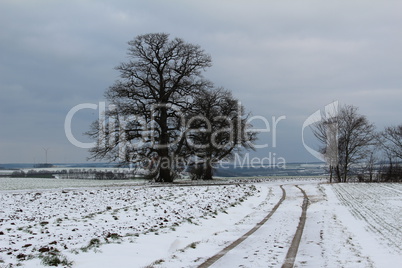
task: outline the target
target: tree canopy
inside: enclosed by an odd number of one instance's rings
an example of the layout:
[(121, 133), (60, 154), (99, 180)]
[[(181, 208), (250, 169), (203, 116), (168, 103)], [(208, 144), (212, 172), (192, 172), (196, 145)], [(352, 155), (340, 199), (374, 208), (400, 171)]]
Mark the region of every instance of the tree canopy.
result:
[(369, 122), (365, 116), (358, 113), (358, 108), (351, 105), (346, 105), (341, 107), (337, 113), (332, 115), (325, 119), (316, 123), (313, 128), (313, 134), (317, 137), (321, 144), (320, 151), (326, 156), (330, 171), (331, 179), (334, 171), (337, 182), (347, 182), (351, 165), (356, 164), (370, 156), (371, 148), (369, 147), (376, 144), (375, 126)]
[[(136, 36), (134, 40), (128, 42), (128, 53), (129, 61), (120, 64), (116, 68), (120, 73), (120, 78), (106, 91), (105, 96), (110, 105), (105, 115), (106, 120), (99, 120), (93, 123), (88, 135), (98, 142), (90, 151), (92, 159), (107, 159), (111, 161), (117, 161), (122, 164), (137, 163), (152, 169), (152, 173), (156, 181), (172, 182), (176, 172), (179, 166), (185, 165), (189, 157), (200, 152), (189, 147), (188, 133), (189, 129), (195, 130), (195, 126), (187, 123), (195, 122), (191, 117), (203, 115), (198, 113), (201, 107), (200, 100), (208, 96), (213, 87), (212, 83), (204, 78), (201, 73), (213, 64), (211, 58), (200, 46), (188, 43), (179, 38), (169, 39), (169, 35), (164, 33), (155, 33)], [(234, 99), (220, 97), (220, 101), (231, 101), (220, 108), (219, 112), (236, 107)], [(222, 137), (224, 132), (218, 129), (225, 125), (214, 124), (214, 133), (219, 136), (220, 142), (224, 142)], [(231, 122), (236, 116), (228, 110), (226, 121)], [(232, 144), (245, 145), (245, 139), (236, 140)], [(244, 116), (243, 111), (238, 116)], [(243, 129), (247, 126), (243, 123)]]
[(211, 90), (203, 90), (195, 97), (192, 110), (191, 109), (187, 144), (192, 155), (197, 156), (192, 164), (194, 168), (197, 178), (210, 180), (212, 177), (212, 172), (213, 164), (224, 159), (229, 159), (242, 148), (253, 149), (252, 141), (256, 139), (256, 133), (251, 132), (247, 132), (248, 128), (247, 122), (248, 116), (245, 112), (244, 108), (238, 100), (233, 97), (230, 91), (220, 88)]

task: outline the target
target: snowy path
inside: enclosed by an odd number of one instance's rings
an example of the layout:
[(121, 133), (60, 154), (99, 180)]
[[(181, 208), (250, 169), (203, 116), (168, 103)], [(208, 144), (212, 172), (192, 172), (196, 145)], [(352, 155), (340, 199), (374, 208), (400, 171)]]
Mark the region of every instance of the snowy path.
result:
[(292, 240), (297, 229), (304, 197), (301, 191), (292, 185), (284, 186), (286, 193), (286, 198), (269, 220), (243, 242), (228, 252), (210, 267), (266, 267), (279, 266), (285, 262), (287, 252), (291, 246)]
[(252, 235), (268, 221), (276, 211), (285, 199), (286, 197), (286, 192), (282, 185), (280, 187), (282, 190), (282, 196), (280, 200), (278, 202), (263, 220), (259, 222), (259, 223), (246, 233), (238, 239), (233, 242), (218, 253), (207, 260), (202, 264), (198, 267), (200, 268), (204, 268), (209, 267), (226, 254)]
[(297, 229), (290, 246), (284, 263), (282, 267), (283, 268), (292, 268), (294, 265), (298, 250), (301, 240), (305, 225), (307, 218), (307, 211), (309, 203), (309, 199), (306, 193), (303, 189), (296, 185), (297, 188), (302, 192), (304, 197), (303, 198), (302, 211)]

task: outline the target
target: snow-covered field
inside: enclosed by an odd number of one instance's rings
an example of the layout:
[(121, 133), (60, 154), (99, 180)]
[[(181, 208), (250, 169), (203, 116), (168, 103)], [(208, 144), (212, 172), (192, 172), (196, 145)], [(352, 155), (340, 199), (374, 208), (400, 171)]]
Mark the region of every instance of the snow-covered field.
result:
[(39, 178), (10, 178), (4, 177), (0, 179), (0, 191), (13, 190), (31, 190), (54, 189), (64, 189), (77, 188), (92, 187), (115, 186), (134, 186), (139, 184), (143, 184), (145, 180), (138, 179), (134, 180), (95, 180), (65, 179)]
[(184, 185), (166, 186), (121, 184), (117, 186), (103, 185), (87, 185), (83, 188), (69, 186), (62, 189), (32, 189), (31, 184), (28, 190), (4, 189), (0, 191), (0, 268), (19, 264), (34, 267), (61, 261), (63, 266), (84, 267), (197, 267), (245, 234), (269, 214), (283, 196), (282, 185), (286, 196), (271, 217), (254, 232), (212, 264), (212, 267), (280, 267), (284, 262), (299, 222), (303, 200), (303, 195), (296, 185), (305, 191), (309, 199), (306, 221), (295, 262), (295, 267), (402, 267), (402, 221), (402, 184), (326, 184), (318, 179), (301, 179), (271, 180), (257, 179), (245, 184), (236, 181), (230, 185)]

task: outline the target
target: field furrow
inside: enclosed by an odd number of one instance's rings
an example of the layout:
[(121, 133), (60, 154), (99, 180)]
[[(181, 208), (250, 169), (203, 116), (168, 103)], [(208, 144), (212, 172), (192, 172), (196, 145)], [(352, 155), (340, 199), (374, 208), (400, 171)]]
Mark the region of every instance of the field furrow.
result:
[(365, 221), (369, 229), (377, 235), (382, 237), (380, 239), (393, 248), (398, 252), (402, 252), (402, 248), (401, 244), (402, 238), (402, 223), (400, 220), (400, 215), (402, 215), (402, 210), (400, 206), (396, 206), (392, 204), (400, 194), (398, 189), (394, 189), (387, 187), (378, 186), (377, 184), (336, 184), (333, 188), (341, 202), (350, 209), (351, 213), (356, 216), (356, 217)]

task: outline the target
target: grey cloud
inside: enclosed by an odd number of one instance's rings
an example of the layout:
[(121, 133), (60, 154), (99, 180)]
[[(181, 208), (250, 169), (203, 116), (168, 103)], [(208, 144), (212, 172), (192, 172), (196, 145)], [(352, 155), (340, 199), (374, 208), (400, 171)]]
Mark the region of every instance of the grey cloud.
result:
[[(399, 103), (402, 98), (402, 77), (400, 73), (402, 62), (401, 10), (402, 4), (396, 1), (245, 1), (64, 1), (17, 1), (5, 0), (0, 3), (0, 111), (0, 162), (31, 162), (33, 158), (47, 142), (57, 149), (53, 153), (54, 159), (60, 161), (71, 159), (83, 162), (88, 155), (86, 150), (78, 149), (69, 144), (64, 135), (63, 123), (66, 113), (75, 105), (86, 102), (98, 103), (103, 97), (104, 90), (118, 78), (118, 73), (112, 68), (126, 59), (127, 42), (137, 35), (150, 32), (166, 32), (190, 42), (198, 44), (213, 57), (214, 66), (204, 75), (218, 85), (230, 89), (252, 113), (266, 117), (286, 115), (287, 119), (279, 126), (280, 145), (274, 150), (289, 161), (313, 160), (303, 149), (300, 136), (302, 123), (310, 114), (335, 100), (358, 106), (361, 112), (380, 127), (390, 124), (399, 124), (402, 110)], [(97, 111), (86, 111), (76, 115), (74, 128), (77, 137), (84, 139), (80, 134), (86, 130)], [(32, 134), (27, 138), (23, 134), (27, 127)], [(13, 154), (10, 148), (26, 154)], [(262, 135), (262, 140), (270, 140), (268, 135)], [(266, 149), (256, 154), (267, 154)]]

